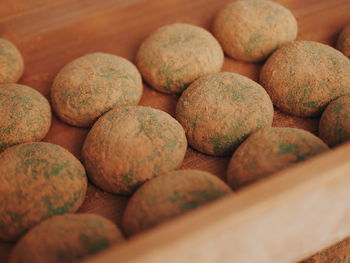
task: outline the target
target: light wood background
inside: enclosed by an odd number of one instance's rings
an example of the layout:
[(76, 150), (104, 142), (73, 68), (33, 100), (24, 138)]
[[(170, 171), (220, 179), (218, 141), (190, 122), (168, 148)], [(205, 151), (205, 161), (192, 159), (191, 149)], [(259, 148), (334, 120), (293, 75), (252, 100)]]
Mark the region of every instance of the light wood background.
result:
[[(65, 64), (73, 59), (90, 52), (107, 52), (122, 56), (133, 61), (138, 46), (145, 37), (161, 25), (174, 22), (182, 22), (195, 24), (210, 29), (213, 17), (228, 0), (71, 0), (0, 0), (0, 37), (6, 38), (12, 41), (19, 47), (25, 58), (25, 73), (20, 83), (26, 84), (38, 90), (48, 98), (52, 81), (55, 75)], [(284, 5), (292, 10), (298, 21), (299, 27), (298, 39), (312, 40), (334, 45), (340, 31), (350, 20), (350, 0), (278, 0)], [(90, 184), (85, 202), (79, 212), (91, 212), (100, 214), (119, 224), (121, 215), (127, 202), (127, 197), (117, 196), (105, 193)], [(88, 130), (65, 125), (54, 117), (51, 129), (45, 140), (65, 147), (79, 158), (81, 147)], [(182, 167), (202, 169), (213, 173), (224, 179), (228, 158), (218, 158), (210, 157), (189, 149)], [(145, 85), (141, 104), (150, 106), (164, 110), (173, 115), (177, 99), (176, 96), (162, 94), (151, 89)], [(276, 110), (274, 121), (275, 126), (299, 127), (317, 133), (318, 119), (303, 119), (288, 116)], [(257, 81), (261, 64), (253, 64), (240, 62), (226, 58), (223, 71), (230, 71), (242, 74)], [(0, 262), (5, 262), (13, 244), (0, 243)]]

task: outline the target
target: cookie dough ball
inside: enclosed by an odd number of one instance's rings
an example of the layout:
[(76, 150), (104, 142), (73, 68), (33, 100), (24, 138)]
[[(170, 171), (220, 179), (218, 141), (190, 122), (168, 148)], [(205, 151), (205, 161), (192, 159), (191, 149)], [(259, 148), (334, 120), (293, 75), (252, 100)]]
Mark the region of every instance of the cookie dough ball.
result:
[(193, 25), (176, 23), (164, 26), (160, 28), (152, 34), (143, 42), (138, 51), (137, 58), (137, 65), (145, 80), (154, 88), (162, 92), (169, 93), (181, 93), (188, 85), (201, 76), (219, 72), (223, 64), (224, 58), (223, 52), (218, 42), (210, 33), (203, 29)]
[(138, 104), (142, 94), (142, 79), (137, 69), (132, 63), (125, 59), (114, 55), (102, 53), (92, 53), (74, 60), (68, 64), (59, 72), (54, 81), (51, 90), (51, 99), (54, 110), (62, 121), (74, 126), (85, 127), (91, 126), (101, 115), (110, 110), (115, 106), (132, 105)]
[(319, 131), (320, 138), (324, 140), (329, 146), (335, 146), (350, 140), (350, 95), (344, 96), (337, 99), (329, 104), (326, 109), (323, 113), (320, 120)]
[(344, 55), (350, 59), (350, 23), (348, 26), (344, 28), (339, 37), (337, 44), (337, 49), (341, 51)]
[(37, 142), (39, 143), (28, 143), (10, 147), (0, 154), (0, 191), (1, 195), (0, 208), (0, 239), (7, 241), (15, 240), (29, 229), (38, 223), (54, 215), (76, 211), (82, 203), (85, 196), (87, 185), (87, 180), (84, 168), (81, 164), (70, 152), (55, 144)]
[(245, 186), (279, 171), (291, 165), (305, 160), (316, 155), (324, 152), (328, 150), (327, 145), (314, 135), (304, 130), (293, 128), (267, 128), (259, 131), (250, 136), (237, 150), (233, 155), (228, 168), (227, 179), (229, 185), (235, 189)]
[(206, 172), (195, 170), (181, 170), (174, 171), (153, 179), (142, 186), (131, 198), (124, 213), (122, 223), (124, 231), (129, 235), (133, 235), (146, 230), (177, 216), (220, 198), (231, 192), (230, 188), (222, 181), (218, 177)]
[(228, 55), (236, 59), (245, 61), (254, 62), (260, 61), (266, 58), (277, 48), (286, 43), (295, 39), (297, 35), (297, 23), (295, 18), (291, 12), (281, 5), (275, 2), (264, 0), (240, 0), (228, 4), (217, 16), (214, 22), (213, 29), (214, 34), (221, 44)]
[(182, 163), (187, 147), (187, 143), (184, 131), (180, 124), (173, 118), (165, 112), (148, 107), (136, 106), (127, 106), (129, 107), (116, 108), (106, 114), (97, 121), (89, 133), (84, 143), (82, 153), (90, 179), (98, 186), (104, 190), (112, 193), (121, 194), (131, 194), (142, 184), (153, 177), (178, 168)]
[(305, 117), (312, 117), (320, 115), (328, 103), (336, 98), (345, 94), (350, 93), (350, 60), (345, 57), (342, 53), (329, 46), (320, 43), (309, 41), (296, 41), (283, 46), (277, 50), (267, 61), (263, 67), (260, 74), (260, 81), (270, 96), (274, 104), (283, 111), (296, 116)]
[(32, 229), (17, 243), (12, 252), (10, 258), (9, 263), (62, 263), (60, 262), (68, 263), (79, 262), (123, 240), (123, 237), (117, 227), (110, 221), (100, 216), (92, 214), (67, 214), (55, 216), (39, 224)]
[(4, 84), (17, 82), (23, 74), (24, 68), (24, 64), (23, 59), (21, 54), (14, 44), (4, 39), (0, 39), (0, 84)]
[(44, 96), (37, 91), (25, 85), (13, 84), (2, 84), (0, 87), (0, 153), (8, 147), (16, 144), (43, 140), (49, 130), (51, 123), (51, 111), (49, 103)]
[(266, 126), (271, 126), (273, 117), (273, 106), (267, 93), (260, 85), (245, 77), (234, 73), (220, 73), (204, 77), (196, 81), (183, 93), (178, 102), (176, 110), (176, 117), (184, 128), (190, 145), (197, 150), (210, 155), (230, 155), (248, 135), (257, 130)]

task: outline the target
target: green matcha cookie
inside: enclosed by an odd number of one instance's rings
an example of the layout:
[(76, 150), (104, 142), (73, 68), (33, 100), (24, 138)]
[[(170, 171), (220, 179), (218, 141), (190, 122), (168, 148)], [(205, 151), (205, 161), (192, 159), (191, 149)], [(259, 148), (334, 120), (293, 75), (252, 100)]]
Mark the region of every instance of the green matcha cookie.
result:
[(250, 134), (259, 129), (267, 126), (271, 126), (273, 117), (273, 106), (269, 97), (264, 89), (257, 83), (241, 75), (230, 73), (219, 73), (209, 76), (203, 77), (194, 82), (182, 95), (178, 102), (176, 110), (176, 117), (184, 128), (190, 145), (197, 150), (212, 155), (230, 155), (243, 141)]
[(122, 223), (124, 231), (129, 235), (133, 235), (146, 230), (182, 214), (220, 198), (232, 192), (227, 185), (217, 177), (209, 173), (196, 170), (181, 170), (174, 171), (153, 179), (145, 184), (133, 195), (128, 204), (124, 214)]
[(152, 34), (143, 42), (138, 51), (137, 58), (137, 65), (145, 80), (154, 88), (162, 92), (169, 93), (180, 93), (190, 84), (199, 77), (214, 73), (219, 72), (223, 64), (224, 56), (222, 49), (216, 39), (208, 32), (204, 29), (193, 25), (176, 23), (161, 27)]
[(295, 18), (291, 12), (280, 4), (271, 1), (253, 0), (240, 0), (228, 4), (224, 8), (216, 17), (213, 27), (214, 34), (221, 44), (228, 55), (236, 59), (240, 60), (253, 62), (260, 61), (266, 58), (275, 50), (282, 45), (295, 39), (297, 35), (297, 23)]
[(107, 113), (96, 122), (89, 133), (84, 143), (82, 154), (89, 177), (96, 185), (106, 191), (119, 194), (131, 194), (142, 184), (153, 177), (178, 168), (182, 163), (187, 147), (187, 143), (184, 131), (180, 124), (176, 120), (166, 113), (162, 111), (148, 107), (136, 106), (129, 106), (114, 109)]
[(321, 138), (330, 146), (335, 146), (350, 140), (350, 95), (344, 96), (337, 99), (329, 104), (326, 109), (323, 113), (320, 120), (319, 131), (320, 138)]
[(7, 241), (16, 240), (29, 229), (44, 220), (54, 215), (76, 211), (82, 203), (85, 196), (87, 185), (87, 180), (84, 168), (78, 160), (68, 151), (57, 145), (46, 143), (28, 143), (10, 147), (0, 154), (0, 239)]
[(279, 49), (267, 60), (262, 69), (260, 75), (260, 82), (269, 94), (275, 106), (285, 112), (296, 116), (305, 117), (311, 117), (320, 115), (328, 103), (340, 96), (350, 93), (350, 60), (345, 57), (342, 53), (329, 46), (320, 43), (309, 41), (295, 41), (285, 45)]
[(0, 84), (14, 83), (18, 81), (21, 77), (23, 73), (24, 69), (24, 64), (23, 59), (21, 54), (14, 44), (9, 41), (4, 39), (0, 39)]
[(2, 84), (0, 87), (0, 152), (4, 150), (8, 147), (16, 144), (43, 140), (49, 130), (51, 123), (51, 111), (50, 106), (46, 98), (37, 91), (25, 85), (13, 84)]
[(235, 189), (252, 183), (268, 176), (292, 165), (329, 150), (326, 144), (317, 137), (310, 133), (304, 130), (292, 128), (267, 128), (259, 131), (250, 136), (234, 153), (230, 162), (227, 174), (227, 180), (230, 186)]
[(100, 216), (92, 214), (66, 214), (52, 217), (36, 226), (32, 229), (17, 243), (12, 252), (8, 263), (68, 263), (79, 262), (123, 240), (123, 237), (117, 227), (110, 221)]
[(136, 105), (141, 98), (142, 92), (142, 82), (141, 77), (137, 69), (132, 63), (125, 59), (114, 55), (102, 53), (92, 53), (74, 60), (68, 64), (59, 72), (54, 81), (51, 90), (51, 99), (53, 107), (55, 111), (61, 120), (71, 125), (82, 127), (90, 126), (103, 114), (116, 106), (131, 105)]

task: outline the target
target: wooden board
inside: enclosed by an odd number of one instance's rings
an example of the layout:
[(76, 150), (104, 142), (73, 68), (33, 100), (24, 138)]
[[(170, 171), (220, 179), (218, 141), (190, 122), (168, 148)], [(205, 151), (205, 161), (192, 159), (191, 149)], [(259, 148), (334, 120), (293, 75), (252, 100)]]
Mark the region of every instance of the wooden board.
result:
[[(25, 73), (20, 82), (28, 85), (38, 90), (48, 97), (52, 80), (61, 67), (73, 59), (89, 52), (100, 51), (120, 55), (133, 61), (137, 49), (142, 40), (155, 29), (164, 24), (175, 22), (182, 22), (195, 24), (209, 29), (214, 15), (230, 0), (198, 0), (194, 1), (182, 0), (31, 0), (0, 0), (0, 37), (8, 38), (17, 45), (24, 55), (26, 68)], [(350, 22), (350, 0), (278, 0), (292, 10), (297, 18), (299, 25), (299, 39), (313, 40), (334, 45), (336, 38), (343, 27)], [(119, 224), (121, 216), (128, 198), (105, 193), (90, 184), (85, 202), (79, 212), (92, 212), (100, 214)], [(52, 127), (45, 141), (56, 143), (68, 149), (79, 158), (81, 147), (88, 130), (73, 127), (66, 125), (54, 118)], [(229, 158), (220, 158), (210, 157), (189, 149), (183, 165), (184, 168), (195, 168), (205, 170), (224, 178)], [(164, 110), (173, 115), (178, 96), (165, 95), (151, 89), (145, 85), (141, 104), (150, 106)], [(276, 110), (274, 121), (274, 126), (286, 126), (303, 128), (317, 133), (318, 119), (305, 119), (290, 117)], [(223, 71), (230, 71), (242, 74), (257, 81), (261, 64), (254, 64), (239, 62), (226, 58)], [(328, 239), (323, 242), (302, 251), (298, 248), (295, 254), (300, 256), (314, 253), (318, 249), (329, 245), (332, 240)], [(4, 262), (12, 246), (11, 244), (0, 244), (0, 262)], [(350, 153), (350, 149), (344, 153)]]

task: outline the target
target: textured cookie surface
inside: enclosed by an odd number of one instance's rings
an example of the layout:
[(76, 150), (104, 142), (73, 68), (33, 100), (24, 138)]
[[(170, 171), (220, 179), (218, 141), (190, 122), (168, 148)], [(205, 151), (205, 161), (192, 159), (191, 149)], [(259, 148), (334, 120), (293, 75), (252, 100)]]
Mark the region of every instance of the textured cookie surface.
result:
[(230, 188), (222, 181), (214, 175), (206, 172), (195, 170), (177, 170), (153, 179), (145, 184), (133, 195), (128, 204), (123, 217), (123, 229), (128, 235), (132, 235), (148, 229), (177, 216), (194, 209), (219, 198), (231, 192)]
[(184, 131), (180, 124), (173, 118), (165, 112), (148, 107), (136, 106), (129, 106), (114, 109), (106, 114), (95, 123), (88, 135), (84, 143), (82, 153), (89, 176), (94, 183), (105, 191), (121, 194), (130, 194), (136, 190), (141, 184), (155, 176), (178, 168), (182, 163), (187, 147), (187, 143)]
[(90, 126), (103, 114), (111, 109), (115, 106), (130, 105), (136, 105), (141, 98), (142, 92), (142, 82), (141, 77), (137, 69), (132, 63), (125, 59), (114, 55), (102, 53), (92, 53), (74, 60), (68, 64), (59, 72), (54, 81), (51, 90), (51, 98), (54, 110), (62, 121), (75, 126), (85, 127)]
[(350, 59), (350, 24), (344, 28), (339, 37), (337, 44), (337, 49), (341, 51), (344, 55)]
[(39, 141), (43, 139), (49, 130), (51, 123), (51, 111), (50, 106), (45, 97), (35, 90), (25, 85), (13, 84), (2, 84), (0, 87), (0, 152), (4, 150), (8, 147), (16, 144), (37, 141)]
[(123, 238), (118, 228), (110, 221), (100, 216), (92, 214), (66, 214), (52, 217), (41, 223), (29, 231), (15, 246), (10, 257), (9, 263), (65, 263), (78, 262), (107, 248), (114, 244), (123, 240)]
[(337, 244), (322, 251), (307, 259), (300, 262), (301, 263), (349, 263), (350, 261), (350, 237), (349, 237)]
[(303, 117), (319, 116), (328, 103), (340, 96), (350, 93), (350, 60), (345, 57), (342, 53), (331, 47), (320, 43), (309, 41), (295, 41), (285, 45), (279, 49), (267, 60), (262, 69), (260, 75), (260, 82), (269, 94), (274, 104), (283, 111), (290, 114)]
[(146, 81), (154, 88), (165, 93), (181, 93), (188, 85), (199, 77), (213, 73), (219, 72), (223, 64), (224, 56), (223, 52), (218, 42), (210, 33), (203, 29), (193, 25), (176, 23), (161, 27), (152, 34), (143, 42), (138, 51), (137, 58), (137, 65)]
[(260, 85), (245, 77), (234, 73), (217, 73), (197, 80), (183, 93), (178, 102), (176, 110), (176, 117), (184, 128), (190, 145), (201, 152), (213, 155), (230, 155), (246, 137), (253, 132), (266, 126), (271, 126), (273, 117), (273, 107), (270, 99), (266, 92)]
[(14, 83), (18, 81), (22, 75), (24, 70), (24, 64), (23, 59), (21, 54), (14, 44), (9, 41), (4, 39), (0, 39), (0, 84)]
[(350, 140), (350, 97), (349, 95), (343, 96), (330, 103), (322, 114), (320, 121), (319, 130), (319, 134), (322, 139), (330, 146), (335, 146)]
[(77, 210), (83, 201), (87, 186), (87, 180), (84, 169), (80, 162), (68, 151), (57, 145), (46, 143), (27, 143), (11, 147), (0, 154), (0, 239), (7, 240), (15, 240), (36, 224), (54, 215), (70, 212)]
[(304, 130), (292, 128), (267, 128), (259, 131), (250, 136), (236, 151), (233, 155), (230, 162), (227, 174), (227, 180), (231, 187), (236, 188), (250, 184), (256, 181), (281, 170), (291, 165), (305, 160), (316, 155), (324, 152), (328, 150), (327, 145), (320, 139), (314, 135)]
[(280, 4), (271, 1), (253, 0), (233, 1), (225, 6), (223, 10), (218, 14), (214, 22), (213, 29), (214, 34), (221, 44), (228, 55), (239, 60), (255, 62), (260, 61), (266, 58), (277, 48), (286, 43), (295, 39), (297, 35), (297, 24), (296, 20), (291, 12)]

